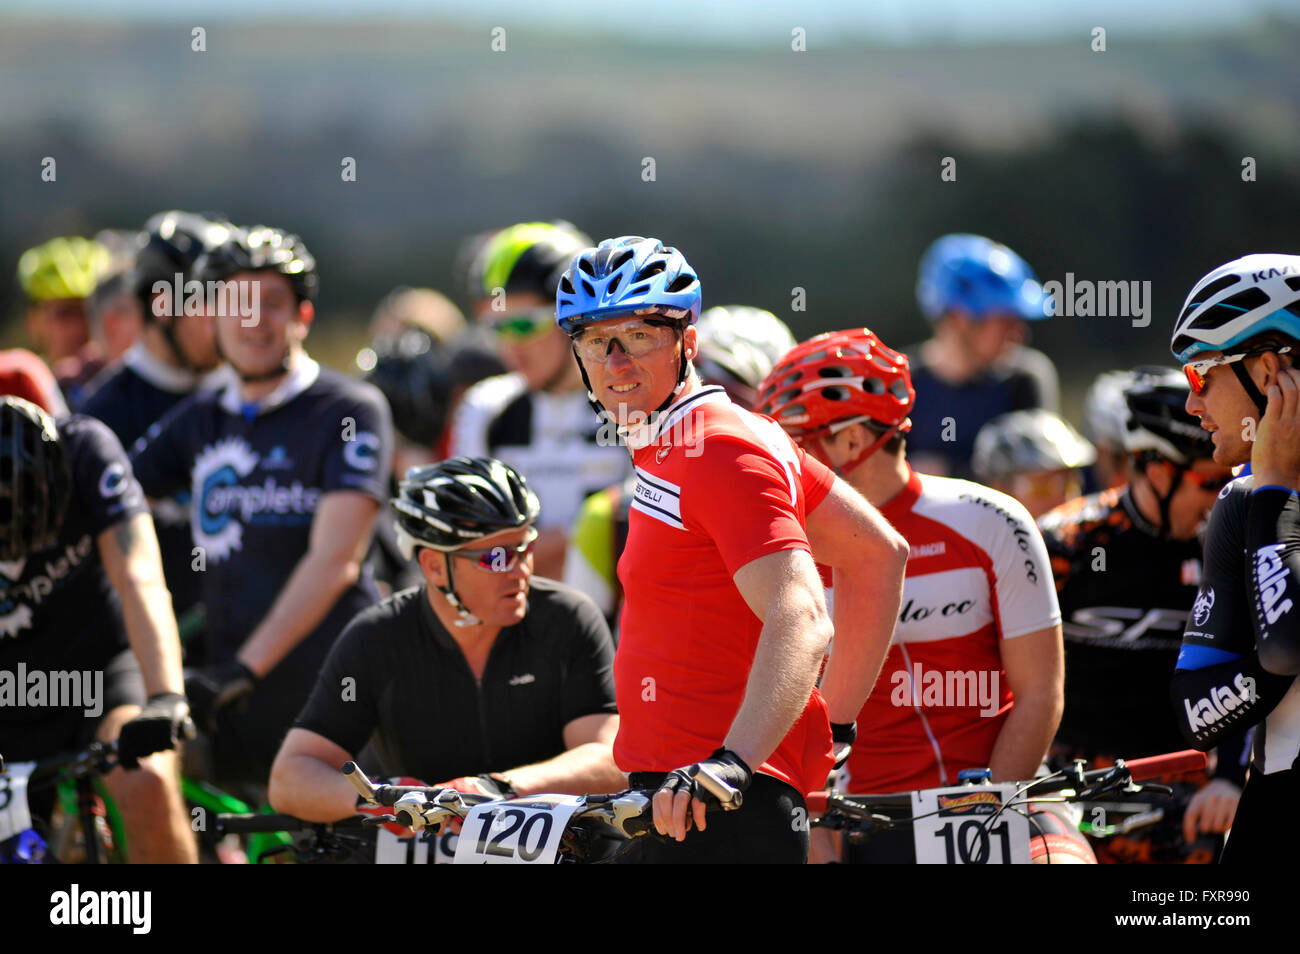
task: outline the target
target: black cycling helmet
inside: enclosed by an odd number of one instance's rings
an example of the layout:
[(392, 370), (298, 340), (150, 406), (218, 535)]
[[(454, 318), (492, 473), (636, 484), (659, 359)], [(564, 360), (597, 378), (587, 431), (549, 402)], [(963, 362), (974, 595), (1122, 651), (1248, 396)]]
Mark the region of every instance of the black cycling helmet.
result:
[(14, 396), (0, 397), (0, 552), (0, 560), (19, 560), (55, 543), (65, 515), (71, 492), (71, 479), (65, 453), (52, 417), (31, 402)]
[(1199, 420), (1184, 409), (1190, 387), (1186, 377), (1178, 371), (1158, 366), (1144, 366), (1133, 370), (1133, 382), (1125, 388), (1125, 399), (1129, 413), (1124, 440), (1125, 449), (1134, 455), (1139, 469), (1145, 472), (1145, 464), (1154, 461), (1165, 461), (1173, 465), (1174, 470), (1168, 491), (1162, 494), (1152, 486), (1159, 510), (1159, 533), (1162, 538), (1169, 536), (1171, 502), (1183, 479), (1184, 474), (1198, 458), (1212, 458), (1214, 450), (1211, 435), (1200, 427)]
[[(151, 308), (152, 290), (155, 283), (164, 281), (170, 286), (179, 272), (182, 283), (192, 278), (195, 262), (207, 251), (220, 245), (236, 227), (219, 214), (172, 210), (158, 213), (150, 218), (139, 235), (132, 275), (133, 292), (141, 303), (146, 321), (155, 318)], [(180, 303), (173, 303), (174, 314)]]
[(379, 388), (389, 403), (395, 428), (406, 440), (430, 449), (439, 441), (446, 424), (453, 382), (444, 348), (431, 336), (422, 330), (411, 328), (395, 337), (380, 338), (357, 354), (357, 365), (365, 372), (364, 379)]
[(195, 277), (204, 281), (222, 281), (239, 272), (276, 271), (289, 279), (299, 302), (314, 301), (318, 290), (318, 279), (315, 260), (298, 236), (270, 227), (259, 226), (233, 228), (221, 243), (206, 251), (194, 266)]
[[(507, 464), (492, 458), (457, 457), (426, 467), (412, 468), (400, 484), (398, 495), (391, 502), (396, 514), (397, 543), (404, 556), (410, 560), (420, 546), (447, 553), (475, 540), (507, 530), (531, 527), (540, 513), (539, 501), (520, 474)], [(456, 626), (471, 626), (482, 622), (463, 605), (456, 593), (450, 554), (445, 556), (447, 584), (438, 588), (458, 614)]]
[(391, 502), (395, 512), (399, 542), (409, 559), (418, 545), (445, 552), (456, 549), (483, 537), (532, 525), (540, 513), (540, 503), (521, 474), (504, 462), (491, 458), (456, 457), (432, 465), (411, 469), (400, 484), (398, 494)]
[(1132, 370), (1133, 380), (1123, 390), (1129, 415), (1123, 440), (1125, 449), (1133, 454), (1159, 457), (1180, 466), (1188, 466), (1198, 458), (1213, 458), (1214, 448), (1210, 433), (1201, 428), (1199, 419), (1187, 412), (1185, 406), (1189, 391), (1188, 381), (1180, 371), (1159, 366), (1144, 366)]

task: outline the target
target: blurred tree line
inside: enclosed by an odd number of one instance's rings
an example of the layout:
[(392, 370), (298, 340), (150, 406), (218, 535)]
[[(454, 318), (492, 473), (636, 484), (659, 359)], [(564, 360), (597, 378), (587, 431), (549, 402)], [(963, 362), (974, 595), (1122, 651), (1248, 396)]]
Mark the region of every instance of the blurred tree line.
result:
[[(12, 270), (23, 248), (54, 234), (136, 226), (161, 207), (219, 210), (244, 223), (266, 221), (300, 233), (317, 256), (323, 281), (315, 348), (333, 363), (345, 362), (362, 342), (368, 312), (385, 291), (398, 284), (433, 285), (462, 300), (452, 269), (460, 239), (475, 231), (528, 218), (568, 218), (597, 238), (629, 233), (652, 234), (680, 247), (701, 274), (707, 304), (744, 303), (767, 307), (786, 319), (799, 337), (861, 322), (901, 346), (926, 336), (913, 296), (917, 260), (930, 241), (946, 231), (980, 231), (1020, 251), (1044, 280), (1151, 281), (1153, 311), (1149, 326), (1139, 329), (1123, 318), (1059, 317), (1035, 326), (1034, 341), (1056, 360), (1071, 399), (1103, 368), (1167, 360), (1170, 325), (1194, 279), (1221, 262), (1251, 251), (1294, 251), (1291, 227), (1300, 212), (1300, 170), (1285, 158), (1218, 128), (1185, 120), (1157, 135), (1136, 120), (1114, 117), (1065, 120), (1045, 136), (1004, 149), (977, 148), (933, 130), (920, 132), (906, 145), (851, 166), (810, 163), (713, 145), (657, 158), (654, 181), (645, 181), (636, 147), (558, 129), (531, 143), (526, 155), (492, 168), (476, 162), (453, 140), (432, 134), (367, 146), (355, 183), (341, 183), (335, 157), (363, 136), (349, 121), (303, 129), (256, 128), (246, 135), (258, 161), (231, 166), (194, 141), (148, 169), (94, 148), (96, 140), (81, 128), (49, 121), (21, 138), (60, 160), (58, 205), (44, 199), (31, 171), (40, 162), (29, 147), (0, 149), (0, 175), (7, 211), (0, 233), (0, 261), (10, 277), (0, 285), (6, 344), (19, 343), (21, 302)], [(791, 312), (792, 289), (805, 289), (807, 311)], [(940, 178), (944, 157), (955, 159), (955, 182)], [(1242, 181), (1245, 156), (1256, 160), (1256, 181)]]

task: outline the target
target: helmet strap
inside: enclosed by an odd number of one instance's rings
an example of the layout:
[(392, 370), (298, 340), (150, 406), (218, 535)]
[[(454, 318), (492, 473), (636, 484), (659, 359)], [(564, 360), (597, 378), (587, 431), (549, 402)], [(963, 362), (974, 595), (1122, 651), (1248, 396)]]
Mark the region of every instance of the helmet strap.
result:
[(443, 553), (447, 574), (447, 586), (437, 586), (438, 590), (441, 592), (458, 615), (454, 625), (461, 627), (479, 625), (483, 622), (468, 610), (460, 600), (455, 591), (452, 566), (452, 556), (447, 553)]
[[(689, 368), (689, 362), (685, 355), (683, 339), (683, 324), (678, 321), (673, 323), (677, 332), (677, 341), (681, 347), (678, 376), (674, 388), (661, 404), (649, 414), (649, 421), (652, 425), (661, 413), (669, 407), (677, 398), (684, 386)], [(575, 342), (573, 350), (574, 359), (578, 364), (583, 384), (586, 389), (588, 400), (603, 425), (607, 422), (612, 426), (617, 427), (617, 422), (607, 408), (596, 398), (587, 373), (578, 354)]]
[(824, 440), (829, 434), (829, 427), (820, 428), (811, 435), (818, 450), (818, 457), (839, 476), (847, 481), (849, 473), (855, 469), (880, 448), (887, 441), (898, 432), (901, 425), (894, 425), (879, 435), (873, 442), (852, 458), (839, 466), (831, 464), (831, 457)]
[(1156, 461), (1169, 464), (1173, 471), (1173, 475), (1169, 489), (1165, 494), (1158, 493), (1148, 477), (1147, 482), (1156, 498), (1159, 511), (1159, 517), (1158, 530), (1160, 539), (1169, 539), (1171, 535), (1170, 511), (1172, 499), (1179, 487), (1188, 468), (1158, 455), (1152, 455), (1145, 458), (1146, 462)]
[(1232, 362), (1229, 366), (1235, 374), (1246, 394), (1256, 406), (1261, 417), (1265, 414), (1267, 402), (1264, 396), (1258, 389), (1253, 380), (1244, 368), (1245, 360)]

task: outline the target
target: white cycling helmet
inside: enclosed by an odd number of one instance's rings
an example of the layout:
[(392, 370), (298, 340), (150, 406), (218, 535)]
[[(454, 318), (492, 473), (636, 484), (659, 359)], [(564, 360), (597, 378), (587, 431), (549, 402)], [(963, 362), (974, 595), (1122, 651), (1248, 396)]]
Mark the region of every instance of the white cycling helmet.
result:
[(1084, 397), (1082, 412), (1084, 434), (1095, 444), (1119, 450), (1123, 449), (1129, 414), (1124, 392), (1132, 383), (1135, 377), (1132, 371), (1115, 370), (1101, 373), (1090, 386)]
[(1180, 362), (1186, 363), (1199, 353), (1209, 351), (1231, 351), (1247, 340), (1266, 331), (1276, 331), (1300, 340), (1300, 256), (1268, 253), (1248, 255), (1220, 266), (1199, 280), (1187, 297), (1175, 325), (1170, 349)]
[(699, 339), (699, 355), (695, 363), (702, 376), (710, 378), (708, 363), (712, 364), (752, 390), (756, 390), (778, 360), (797, 344), (796, 340), (786, 324), (769, 311), (749, 306), (731, 305), (711, 307), (703, 312), (697, 324)]

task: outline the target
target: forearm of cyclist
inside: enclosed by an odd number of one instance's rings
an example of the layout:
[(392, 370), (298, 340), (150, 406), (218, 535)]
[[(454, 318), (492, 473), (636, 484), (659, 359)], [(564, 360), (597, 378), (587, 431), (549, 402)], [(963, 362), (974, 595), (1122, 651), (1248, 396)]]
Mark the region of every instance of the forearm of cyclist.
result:
[(573, 719), (564, 729), (566, 751), (548, 760), (508, 770), (503, 773), (519, 794), (526, 795), (548, 792), (577, 794), (615, 792), (627, 788), (627, 778), (615, 765), (612, 753), (612, 744), (618, 728), (618, 716), (613, 714), (594, 714)]
[(313, 523), (308, 551), (300, 560), (267, 614), (236, 655), (256, 676), (263, 677), (290, 653), (324, 618), (342, 593), (359, 578), (378, 504), (374, 499), (356, 492), (345, 491), (328, 494), (321, 498)]
[(831, 621), (827, 615), (819, 576), (809, 552), (793, 548), (761, 556), (737, 570), (733, 578), (748, 606), (764, 622), (742, 702), (723, 744), (755, 770), (771, 755), (807, 705), (832, 633)]
[(97, 539), (98, 550), (107, 575), (120, 600), (124, 622), (131, 648), (139, 663), (147, 695), (151, 697), (163, 692), (184, 693), (180, 644), (170, 595), (164, 579), (160, 555), (152, 519), (147, 513), (137, 514), (102, 532)]
[(296, 728), (290, 730), (273, 764), (269, 780), (268, 799), (276, 811), (314, 822), (332, 822), (354, 814), (358, 792), (340, 771), (342, 764), (351, 758), (351, 754), (327, 738), (305, 729)]
[(1046, 755), (1063, 713), (1064, 656), (1061, 625), (1057, 625), (1001, 641), (1002, 665), (1015, 702), (996, 739), (989, 761), (994, 781), (1011, 781), (1032, 778)]
[[(1172, 699), (1179, 728), (1190, 745), (1205, 752), (1225, 742), (1230, 735), (1243, 732), (1249, 727), (1263, 721), (1293, 683), (1294, 677), (1271, 674), (1262, 667), (1256, 651), (1239, 658), (1197, 668), (1178, 668), (1174, 672), (1171, 684)], [(1190, 647), (1184, 643), (1184, 654), (1202, 647)], [(1180, 665), (1190, 664), (1180, 656)]]
[(899, 610), (909, 544), (877, 511), (846, 483), (838, 479), (829, 494), (807, 517), (807, 531), (815, 560), (834, 569), (834, 638), (831, 654), (822, 678), (821, 691), (828, 704), (831, 722), (853, 723), (871, 692), (886, 655)]

